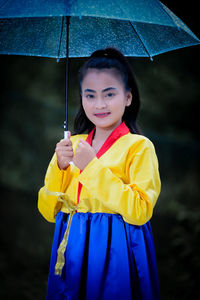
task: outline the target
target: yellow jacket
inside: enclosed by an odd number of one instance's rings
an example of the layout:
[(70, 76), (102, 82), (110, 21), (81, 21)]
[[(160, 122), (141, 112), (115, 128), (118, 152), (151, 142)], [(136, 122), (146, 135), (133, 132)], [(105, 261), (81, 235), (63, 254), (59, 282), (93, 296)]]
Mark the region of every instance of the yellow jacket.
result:
[[(105, 213), (120, 214), (127, 223), (138, 225), (143, 225), (151, 218), (156, 201), (160, 192), (160, 181), (157, 158), (153, 144), (149, 139), (140, 135), (129, 133), (117, 139), (107, 151), (99, 158), (95, 157), (85, 168), (82, 172), (74, 165), (70, 165), (66, 170), (59, 170), (58, 165), (55, 153), (48, 167), (45, 179), (45, 186), (40, 189), (39, 193), (38, 208), (44, 218), (51, 222), (55, 222), (56, 215), (59, 210), (68, 213), (70, 212), (66, 204), (59, 201), (57, 196), (48, 192), (60, 192), (65, 193), (68, 200), (73, 204), (77, 205), (78, 183), (82, 183), (82, 188), (79, 201), (78, 212), (88, 213), (89, 212), (94, 213), (98, 212)], [(75, 152), (81, 138), (86, 140), (87, 134), (76, 135), (71, 137), (74, 151)]]

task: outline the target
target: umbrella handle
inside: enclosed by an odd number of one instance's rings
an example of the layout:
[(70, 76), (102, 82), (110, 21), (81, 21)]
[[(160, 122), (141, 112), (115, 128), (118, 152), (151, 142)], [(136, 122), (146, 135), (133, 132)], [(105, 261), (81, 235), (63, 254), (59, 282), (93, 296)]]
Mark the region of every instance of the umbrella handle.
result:
[[(69, 136), (68, 131), (64, 131), (64, 139), (69, 139)], [(70, 161), (69, 163), (70, 165), (74, 165), (73, 161)]]
[(69, 136), (68, 131), (64, 131), (64, 139), (69, 139)]

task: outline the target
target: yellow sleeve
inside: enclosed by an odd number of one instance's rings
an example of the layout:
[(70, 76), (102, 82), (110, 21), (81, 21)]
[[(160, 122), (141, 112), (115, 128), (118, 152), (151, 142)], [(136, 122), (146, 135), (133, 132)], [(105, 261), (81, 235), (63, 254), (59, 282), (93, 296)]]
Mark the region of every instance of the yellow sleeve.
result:
[(57, 158), (55, 153), (48, 167), (45, 178), (45, 183), (44, 187), (41, 188), (39, 192), (38, 203), (38, 208), (40, 212), (47, 221), (51, 222), (55, 222), (55, 219), (58, 212), (61, 209), (62, 203), (57, 201), (57, 196), (53, 196), (48, 193), (48, 191), (55, 192), (63, 192), (65, 191), (70, 179), (70, 166), (65, 170), (60, 170), (57, 164)]
[(126, 222), (137, 225), (141, 225), (146, 223), (151, 218), (156, 201), (160, 192), (160, 181), (157, 158), (153, 144), (148, 139), (144, 139), (142, 143), (138, 143), (138, 146), (133, 146), (130, 150), (125, 165), (121, 166), (128, 175), (128, 181), (126, 184), (107, 167), (96, 157), (90, 162), (78, 177), (79, 181), (86, 187), (95, 198), (102, 202), (102, 204), (114, 212), (120, 214)]

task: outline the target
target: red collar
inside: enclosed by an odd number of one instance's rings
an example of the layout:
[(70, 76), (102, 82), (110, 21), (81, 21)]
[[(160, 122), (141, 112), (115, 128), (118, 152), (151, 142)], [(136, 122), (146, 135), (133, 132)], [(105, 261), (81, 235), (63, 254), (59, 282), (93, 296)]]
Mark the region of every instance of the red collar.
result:
[[(130, 131), (128, 127), (126, 125), (124, 121), (119, 125), (119, 126), (115, 128), (106, 140), (96, 155), (97, 157), (98, 158), (102, 156), (115, 142), (117, 140), (122, 136), (128, 134)], [(87, 139), (85, 140), (91, 145), (92, 145), (93, 135), (94, 135), (95, 127), (88, 135)]]

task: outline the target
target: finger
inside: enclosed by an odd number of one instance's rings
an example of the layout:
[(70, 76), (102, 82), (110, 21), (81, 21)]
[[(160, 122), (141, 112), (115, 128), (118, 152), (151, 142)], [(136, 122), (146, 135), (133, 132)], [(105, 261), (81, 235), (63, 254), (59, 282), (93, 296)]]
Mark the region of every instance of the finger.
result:
[(91, 145), (86, 141), (81, 139), (80, 142), (80, 144), (86, 147), (91, 148)]
[(56, 152), (57, 157), (67, 157), (73, 155), (73, 151), (61, 151), (59, 152), (60, 151)]
[(73, 155), (74, 152), (71, 150), (67, 151), (56, 151), (57, 156), (61, 157), (65, 157)]
[(72, 143), (70, 139), (66, 139), (62, 140), (62, 145), (72, 145)]
[(60, 146), (56, 146), (56, 151), (73, 151), (73, 147), (69, 145), (70, 146), (62, 146), (58, 145)]
[(70, 150), (68, 151), (57, 151), (56, 154), (57, 152), (59, 156), (64, 156), (73, 155), (74, 152)]
[(81, 139), (79, 142), (78, 146), (82, 147), (89, 146), (90, 148), (90, 145), (88, 144), (89, 143)]
[(63, 146), (72, 146), (72, 144), (71, 140), (67, 139), (65, 140), (63, 140), (56, 144), (56, 147)]
[(65, 150), (67, 149), (57, 149), (55, 152), (57, 156), (62, 157), (60, 156), (65, 156), (72, 155), (74, 153), (73, 149)]

